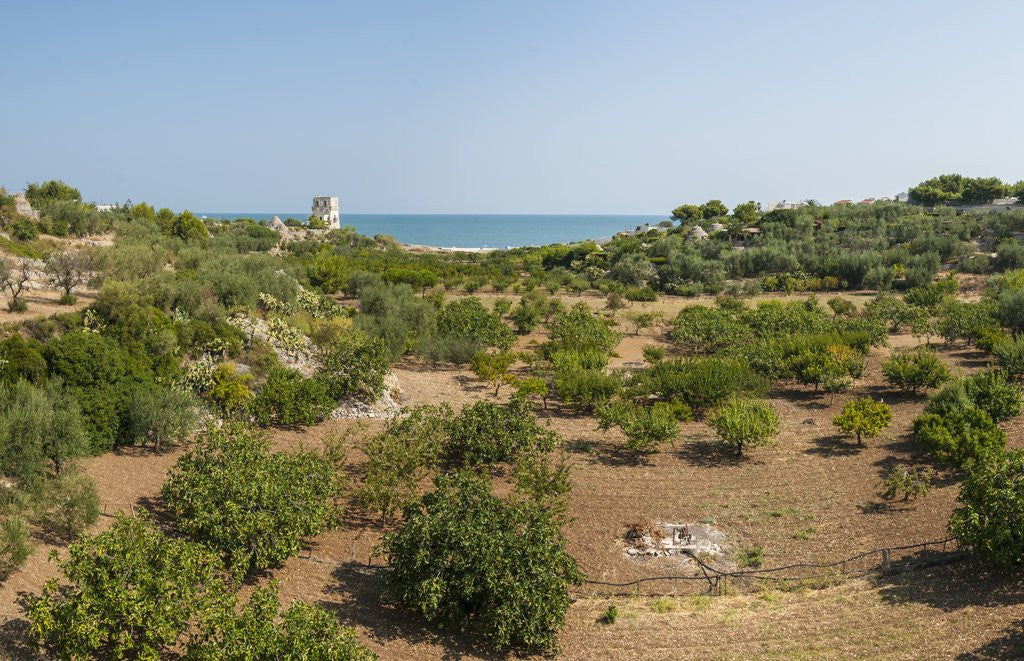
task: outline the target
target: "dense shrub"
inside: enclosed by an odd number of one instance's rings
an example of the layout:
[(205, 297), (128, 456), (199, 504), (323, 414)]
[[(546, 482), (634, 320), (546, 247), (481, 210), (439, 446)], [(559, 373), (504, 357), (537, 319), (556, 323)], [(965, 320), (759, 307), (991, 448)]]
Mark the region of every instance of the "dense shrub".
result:
[(413, 408), (404, 416), (391, 419), (380, 433), (374, 436), (366, 443), (364, 450), (367, 456), (367, 463), (362, 485), (358, 493), (359, 502), (369, 509), (378, 511), (386, 517), (414, 501), (421, 481), (426, 477), (428, 469), (440, 463), (445, 455), (448, 428), (454, 415), (449, 405), (433, 406), (425, 405)]
[(176, 525), (181, 531), (219, 551), (233, 570), (241, 573), (276, 566), (299, 551), (304, 538), (320, 532), (333, 523), (338, 512), (334, 500), (339, 496), (340, 482), (334, 467), (325, 457), (311, 452), (270, 452), (268, 439), (236, 426), (229, 425), (217, 430), (208, 431), (175, 465), (162, 491), (169, 510), (175, 515)]
[(687, 405), (679, 403), (656, 402), (651, 406), (645, 406), (626, 401), (618, 401), (600, 406), (597, 410), (601, 428), (607, 430), (616, 425), (623, 431), (627, 440), (626, 447), (631, 450), (650, 450), (665, 442), (674, 440), (678, 434), (678, 422), (692, 419), (692, 413)]
[(296, 370), (278, 366), (271, 369), (266, 380), (250, 404), (249, 409), (256, 423), (262, 427), (277, 426), (313, 425), (320, 422), (336, 407), (336, 400), (332, 398), (324, 381), (318, 378), (307, 378)]
[(927, 349), (920, 348), (913, 350), (896, 353), (882, 364), (883, 373), (888, 383), (902, 390), (916, 393), (923, 389), (935, 388), (950, 378), (950, 371), (934, 352)]
[(710, 415), (708, 421), (723, 443), (735, 449), (737, 456), (742, 456), (744, 448), (764, 446), (769, 443), (778, 432), (780, 423), (778, 414), (767, 401), (740, 398), (733, 396)]
[(443, 306), (437, 316), (437, 346), (441, 350), (437, 357), (442, 360), (462, 363), (469, 362), (473, 355), (488, 348), (495, 348), (501, 351), (510, 349), (515, 340), (515, 334), (501, 319), (498, 314), (485, 308), (478, 298), (468, 297), (456, 300)]
[(565, 404), (583, 411), (593, 411), (598, 405), (611, 399), (622, 389), (622, 382), (620, 376), (616, 374), (606, 374), (602, 369), (576, 369), (568, 368), (556, 371), (554, 384), (557, 395)]
[(844, 406), (840, 414), (833, 419), (833, 424), (845, 433), (855, 435), (859, 445), (863, 445), (863, 438), (873, 438), (877, 436), (891, 424), (892, 417), (890, 407), (883, 402), (876, 402), (868, 396), (849, 401)]
[(386, 345), (381, 340), (356, 333), (346, 333), (338, 336), (322, 352), (320, 358), (322, 366), (319, 373), (327, 386), (330, 397), (336, 401), (351, 397), (355, 397), (371, 402), (376, 401), (384, 390), (384, 378), (390, 370), (390, 363)]
[(960, 544), (1001, 565), (1007, 566), (1024, 564), (1024, 450), (1017, 449), (1004, 453), (995, 453), (969, 467), (958, 498), (960, 505), (951, 516), (949, 528)]
[(583, 579), (572, 557), (565, 551), (565, 542), (554, 519), (531, 501), (502, 500), (492, 494), (487, 477), (464, 471), (437, 477), (434, 491), (405, 508), (401, 528), (384, 536), (383, 547), (390, 569), (385, 576), (391, 598), (435, 625), (470, 631), (497, 649), (513, 648), (530, 652), (554, 651), (571, 600), (567, 589)]
[(522, 400), (515, 399), (504, 405), (483, 401), (464, 407), (448, 426), (448, 438), (445, 450), (446, 458), (455, 464), (470, 466), (508, 461), (525, 452), (534, 451), (550, 451), (560, 440), (557, 433), (540, 425)]
[(976, 374), (963, 380), (963, 385), (966, 397), (971, 404), (985, 411), (997, 423), (1020, 415), (1022, 408), (1022, 395), (1024, 395), (1024, 388), (1007, 380), (1003, 373), (996, 371), (989, 371)]
[(219, 599), (225, 589), (219, 574), (221, 566), (216, 556), (199, 544), (166, 536), (149, 520), (119, 515), (111, 529), (96, 536), (82, 538), (69, 546), (70, 556), (57, 562), (64, 577), (62, 583), (53, 578), (45, 583), (41, 595), (31, 595), (24, 602), (32, 633), (50, 653), (61, 658), (159, 658), (164, 649), (176, 641), (185, 625), (193, 616)]
[(122, 425), (134, 385), (153, 378), (144, 360), (127, 353), (114, 339), (95, 333), (77, 331), (64, 334), (45, 345), (44, 353), (50, 376), (62, 378), (80, 405), (93, 453), (108, 451), (123, 441)]
[(0, 342), (0, 383), (12, 383), (20, 379), (24, 379), (33, 383), (40, 383), (46, 376), (47, 366), (42, 354), (41, 345), (35, 340), (26, 341), (17, 333)]
[(730, 311), (698, 305), (684, 306), (671, 323), (672, 328), (669, 334), (675, 344), (688, 353), (713, 353), (739, 345), (749, 340), (754, 332), (744, 323), (736, 319)]
[(607, 323), (595, 316), (584, 303), (577, 303), (570, 309), (557, 312), (550, 321), (550, 333), (549, 352), (559, 349), (566, 349), (584, 352), (610, 353), (622, 338), (610, 328)]
[(764, 392), (768, 383), (742, 361), (722, 358), (704, 358), (682, 361), (661, 361), (636, 374), (629, 384), (629, 392), (636, 396), (656, 395), (660, 400), (684, 403), (696, 412), (703, 412), (716, 406), (733, 395), (755, 395)]
[(996, 426), (991, 417), (983, 410), (973, 407), (942, 415), (925, 413), (914, 420), (914, 435), (925, 448), (939, 460), (949, 462), (962, 467), (988, 451), (1004, 449), (1006, 438), (1004, 432)]
[(1019, 335), (1013, 338), (1002, 338), (992, 344), (991, 350), (999, 366), (1010, 375), (1017, 378), (1024, 378), (1024, 335)]
[(429, 301), (414, 296), (408, 285), (400, 284), (370, 283), (359, 289), (361, 312), (355, 319), (356, 328), (382, 340), (388, 348), (391, 359), (396, 359), (409, 351), (418, 351), (421, 347), (429, 346), (436, 331), (436, 307)]
[(315, 659), (350, 661), (370, 661), (377, 657), (360, 644), (356, 633), (352, 628), (339, 625), (336, 615), (318, 606), (295, 602), (285, 610), (281, 610), (277, 582), (271, 582), (268, 586), (256, 589), (244, 606), (238, 609), (235, 598), (228, 599), (203, 613), (198, 630), (189, 639), (186, 658), (198, 661), (218, 661), (222, 659), (280, 659), (284, 660)]

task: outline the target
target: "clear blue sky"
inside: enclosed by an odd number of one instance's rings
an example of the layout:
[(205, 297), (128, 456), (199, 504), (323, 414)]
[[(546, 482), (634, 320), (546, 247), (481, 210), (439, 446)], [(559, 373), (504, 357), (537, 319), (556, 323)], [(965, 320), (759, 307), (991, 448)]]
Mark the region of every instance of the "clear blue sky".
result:
[(62, 177), (96, 202), (130, 199), (202, 211), (303, 211), (314, 193), (341, 195), (343, 212), (661, 213), (682, 202), (719, 198), (726, 201), (861, 197), (894, 193), (928, 176), (949, 171), (1014, 180), (1024, 178), (1024, 2), (740, 2), (467, 1), (405, 2), (35, 2), (6, 2), (0, 44), (0, 185), (19, 190), (25, 182)]

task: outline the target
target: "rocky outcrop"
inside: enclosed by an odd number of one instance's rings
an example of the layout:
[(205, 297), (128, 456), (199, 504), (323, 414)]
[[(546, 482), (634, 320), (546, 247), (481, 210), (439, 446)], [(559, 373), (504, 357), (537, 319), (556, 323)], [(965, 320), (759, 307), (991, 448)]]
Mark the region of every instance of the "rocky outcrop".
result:
[(32, 208), (31, 204), (23, 192), (18, 192), (13, 195), (15, 201), (17, 213), (21, 215), (35, 220), (39, 220), (39, 213)]

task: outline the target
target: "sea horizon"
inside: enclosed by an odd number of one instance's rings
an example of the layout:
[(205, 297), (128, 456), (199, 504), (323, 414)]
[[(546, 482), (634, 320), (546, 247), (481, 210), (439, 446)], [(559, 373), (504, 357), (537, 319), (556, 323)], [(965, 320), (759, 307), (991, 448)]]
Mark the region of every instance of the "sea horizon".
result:
[[(649, 223), (654, 224), (668, 218), (667, 214), (517, 214), (439, 213), (408, 214), (404, 213), (350, 213), (341, 215), (341, 226), (353, 226), (357, 232), (370, 236), (381, 234), (390, 236), (402, 243), (443, 248), (490, 248), (499, 249), (560, 243), (567, 243), (608, 238), (619, 232)], [(201, 212), (197, 215), (220, 220), (250, 218), (257, 221), (270, 221), (275, 215), (282, 220), (290, 218), (305, 221), (309, 212)]]

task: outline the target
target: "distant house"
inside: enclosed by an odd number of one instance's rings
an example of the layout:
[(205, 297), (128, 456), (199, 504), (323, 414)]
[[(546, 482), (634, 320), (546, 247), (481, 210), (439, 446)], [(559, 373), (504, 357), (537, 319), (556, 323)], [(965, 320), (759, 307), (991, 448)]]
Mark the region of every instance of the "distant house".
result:
[(905, 203), (909, 203), (909, 192), (902, 192), (897, 194), (895, 198), (897, 202)]
[(866, 198), (857, 203), (863, 205), (873, 204), (877, 200), (874, 198)]
[(118, 204), (96, 204), (96, 210), (102, 212), (109, 212), (114, 211), (118, 209)]
[(834, 205), (852, 205), (854, 204), (853, 200), (849, 199), (842, 199), (844, 200), (839, 200), (835, 202), (834, 201)]
[(695, 240), (705, 240), (708, 238), (708, 234), (701, 226), (697, 225), (692, 228), (688, 233), (688, 238)]

